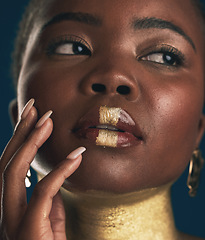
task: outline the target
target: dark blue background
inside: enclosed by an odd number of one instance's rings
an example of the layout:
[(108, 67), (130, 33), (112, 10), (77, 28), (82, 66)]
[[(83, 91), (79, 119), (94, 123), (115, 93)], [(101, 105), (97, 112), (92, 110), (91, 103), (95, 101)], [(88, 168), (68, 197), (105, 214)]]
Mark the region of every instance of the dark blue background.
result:
[[(24, 6), (28, 3), (28, 0), (24, 0), (18, 1), (12, 0), (14, 1), (7, 1), (1, 2), (0, 13), (0, 56), (0, 72), (1, 76), (0, 93), (0, 111), (1, 115), (0, 122), (1, 120), (0, 129), (0, 153), (2, 152), (5, 146), (10, 138), (12, 134), (12, 126), (11, 126), (8, 114), (8, 105), (11, 99), (15, 98), (15, 93), (13, 89), (12, 82), (10, 75), (11, 54), (13, 47), (13, 41), (15, 37), (18, 23), (24, 10)], [(173, 203), (176, 220), (177, 227), (181, 230), (198, 236), (205, 237), (205, 167), (202, 174), (201, 183), (198, 193), (197, 197), (191, 199), (188, 195), (188, 190), (186, 186), (186, 181), (188, 172), (186, 171), (174, 186), (173, 189)], [(203, 154), (205, 157), (205, 140), (204, 138), (201, 147), (203, 146)], [(32, 189), (33, 188), (29, 188), (28, 195), (30, 196)], [(33, 174), (35, 183), (35, 175)]]

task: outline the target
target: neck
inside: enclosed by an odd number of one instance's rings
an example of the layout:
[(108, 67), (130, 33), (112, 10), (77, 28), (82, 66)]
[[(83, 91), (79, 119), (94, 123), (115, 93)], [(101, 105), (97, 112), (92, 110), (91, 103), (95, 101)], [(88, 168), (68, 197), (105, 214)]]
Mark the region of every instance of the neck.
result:
[(62, 189), (63, 197), (65, 202), (67, 218), (67, 233), (69, 240), (108, 240), (106, 239), (112, 240), (116, 239), (121, 240), (127, 239), (132, 240), (149, 240), (153, 239), (164, 240), (175, 240), (179, 239), (178, 233), (175, 227), (171, 205), (170, 196), (170, 184), (162, 187), (150, 189), (128, 194), (110, 194), (101, 192), (71, 193)]

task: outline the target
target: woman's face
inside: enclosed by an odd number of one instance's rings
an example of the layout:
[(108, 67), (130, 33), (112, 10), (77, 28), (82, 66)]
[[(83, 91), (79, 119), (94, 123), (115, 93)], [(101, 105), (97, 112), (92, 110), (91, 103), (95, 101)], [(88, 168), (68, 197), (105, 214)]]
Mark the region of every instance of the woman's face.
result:
[[(202, 126), (202, 112), (204, 97), (204, 54), (203, 39), (199, 15), (190, 1), (178, 0), (129, 0), (70, 0), (54, 1), (42, 17), (38, 19), (30, 37), (25, 54), (18, 85), (18, 97), (19, 113), (30, 98), (35, 98), (39, 117), (49, 110), (53, 110), (54, 129), (50, 138), (40, 150), (33, 164), (34, 168), (40, 173), (45, 174), (66, 157), (71, 151), (80, 146), (84, 146), (88, 149), (83, 155), (83, 160), (78, 170), (69, 178), (68, 182), (77, 188), (85, 190), (92, 189), (119, 192), (127, 192), (161, 185), (174, 180), (182, 173), (189, 161), (192, 152), (199, 143)], [(104, 116), (102, 112), (117, 116), (117, 124), (109, 121), (102, 122), (98, 119)], [(107, 146), (109, 141), (113, 142), (114, 137), (116, 141), (112, 146)], [(100, 128), (109, 128), (104, 131)]]

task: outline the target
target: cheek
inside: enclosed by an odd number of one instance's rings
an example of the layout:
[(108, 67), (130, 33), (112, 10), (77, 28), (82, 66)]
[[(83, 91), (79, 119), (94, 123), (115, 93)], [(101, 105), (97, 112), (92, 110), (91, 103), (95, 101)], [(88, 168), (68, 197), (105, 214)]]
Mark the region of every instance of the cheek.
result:
[(161, 109), (161, 115), (165, 117), (167, 128), (174, 131), (177, 138), (177, 140), (180, 135), (179, 141), (181, 139), (184, 143), (184, 140), (188, 141), (195, 143), (196, 138), (198, 131), (198, 127), (201, 114), (202, 110), (202, 98), (197, 90), (195, 94), (188, 89), (188, 91), (177, 91), (172, 94), (172, 93), (166, 95), (161, 99), (158, 102)]
[[(194, 142), (196, 137), (198, 124), (201, 111), (199, 107), (199, 103), (196, 96), (189, 97), (191, 95), (183, 92), (178, 93), (180, 94), (176, 93), (168, 93), (157, 100), (156, 107), (157, 105), (157, 109), (154, 109), (155, 121), (155, 125), (161, 125), (162, 131), (158, 133), (163, 135), (163, 132), (169, 132), (170, 136), (172, 136), (173, 141), (178, 138), (178, 141), (185, 139), (189, 141), (188, 138)], [(164, 128), (167, 131), (163, 131)]]
[(196, 138), (197, 138), (199, 122), (201, 114), (203, 102), (203, 95), (201, 90), (193, 89), (190, 85), (185, 85), (182, 87), (178, 85), (178, 87), (169, 87), (168, 90), (163, 89), (163, 90), (158, 89), (158, 92), (152, 94), (152, 106), (150, 112), (152, 121), (150, 128), (154, 131), (151, 131), (148, 140), (148, 144), (152, 145), (153, 157), (154, 160), (153, 165), (157, 172), (161, 171), (161, 176), (156, 176), (156, 178), (160, 178), (166, 181), (173, 180), (180, 176), (186, 167), (190, 159), (192, 152), (196, 146)]
[(68, 75), (60, 70), (56, 70), (50, 66), (46, 66), (45, 64), (42, 66), (38, 66), (34, 67), (28, 72), (23, 74), (19, 82), (18, 87), (18, 94), (19, 108), (22, 108), (26, 101), (32, 97), (36, 100), (35, 105), (37, 108), (39, 115), (42, 115), (51, 108), (55, 113), (62, 105), (62, 107), (67, 104), (65, 103), (73, 100), (76, 96), (77, 92), (76, 92), (78, 81), (74, 78), (72, 78), (72, 74)]
[[(18, 89), (18, 94), (19, 110), (20, 112), (24, 105), (30, 98), (35, 98), (35, 106), (38, 112), (39, 118), (46, 112), (50, 110), (54, 111), (51, 117), (54, 123), (54, 128), (51, 136), (40, 150), (35, 163), (35, 167), (39, 172), (43, 171), (44, 174), (56, 164), (58, 163), (59, 159), (63, 160), (70, 152), (78, 146), (75, 142), (70, 143), (67, 141), (70, 129), (72, 129), (77, 117), (81, 111), (82, 100), (79, 96), (78, 86), (79, 80), (78, 74), (73, 73), (71, 70), (69, 75), (66, 71), (58, 71), (54, 68), (49, 67), (43, 66), (31, 69), (28, 73), (23, 75), (19, 82)], [(73, 106), (79, 106), (78, 108)]]

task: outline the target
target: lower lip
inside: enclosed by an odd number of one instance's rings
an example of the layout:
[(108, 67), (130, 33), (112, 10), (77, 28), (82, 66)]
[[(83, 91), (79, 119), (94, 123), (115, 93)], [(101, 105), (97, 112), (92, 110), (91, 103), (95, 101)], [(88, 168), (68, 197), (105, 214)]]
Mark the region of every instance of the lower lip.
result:
[(81, 129), (76, 132), (76, 133), (78, 136), (78, 137), (86, 139), (94, 143), (95, 143), (95, 145), (118, 148), (127, 147), (140, 144), (140, 143), (142, 140), (138, 138), (137, 138), (132, 134), (128, 132), (122, 132), (114, 131), (103, 129), (91, 128), (87, 128), (89, 129)]

